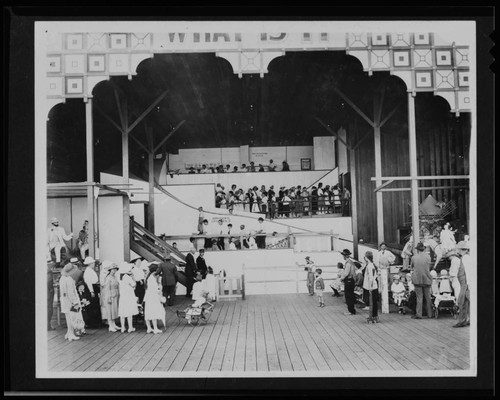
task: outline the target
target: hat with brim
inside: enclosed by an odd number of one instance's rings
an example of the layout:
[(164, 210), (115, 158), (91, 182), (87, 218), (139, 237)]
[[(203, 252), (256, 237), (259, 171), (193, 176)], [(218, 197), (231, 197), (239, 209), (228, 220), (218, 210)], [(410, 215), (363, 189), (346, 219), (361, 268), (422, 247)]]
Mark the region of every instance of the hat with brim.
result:
[(416, 247), (416, 250), (420, 251), (424, 251), (425, 249), (425, 247), (423, 243), (421, 242), (419, 242)]
[(148, 261), (144, 259), (144, 260), (141, 261), (140, 268), (146, 271), (150, 270), (150, 265), (152, 264)]
[(470, 245), (469, 242), (464, 241), (460, 241), (456, 246), (455, 248), (458, 250), (462, 249), (466, 249), (468, 250), (470, 249)]
[(95, 261), (92, 257), (88, 256), (88, 258), (87, 256), (83, 262), (83, 264), (88, 265), (95, 263)]
[(108, 271), (115, 269), (118, 270), (119, 268), (117, 264), (112, 262), (108, 260), (104, 260), (101, 265), (102, 265), (103, 270)]
[(348, 249), (344, 249), (340, 254), (345, 255), (343, 256), (348, 256), (352, 254)]
[(69, 263), (65, 265), (61, 272), (61, 275), (66, 276), (70, 276), (70, 272), (77, 268), (71, 263)]
[(78, 262), (78, 258), (74, 257), (70, 259), (70, 263), (77, 263)]
[(58, 223), (59, 222), (58, 218), (54, 217), (51, 218), (51, 223)]
[(131, 274), (132, 272), (132, 265), (126, 262), (125, 262), (120, 265), (119, 270), (118, 272), (121, 274)]

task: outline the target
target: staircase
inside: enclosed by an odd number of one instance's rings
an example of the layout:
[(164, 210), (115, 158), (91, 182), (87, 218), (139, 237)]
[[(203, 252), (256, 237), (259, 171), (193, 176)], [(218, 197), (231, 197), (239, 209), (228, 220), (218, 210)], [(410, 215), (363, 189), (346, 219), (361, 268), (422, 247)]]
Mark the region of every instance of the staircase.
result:
[(165, 255), (170, 254), (172, 263), (177, 266), (179, 283), (185, 286), (186, 282), (186, 277), (184, 273), (185, 257), (181, 252), (152, 233), (135, 221), (132, 216), (130, 219), (130, 249), (148, 261), (157, 261), (161, 262), (165, 261)]

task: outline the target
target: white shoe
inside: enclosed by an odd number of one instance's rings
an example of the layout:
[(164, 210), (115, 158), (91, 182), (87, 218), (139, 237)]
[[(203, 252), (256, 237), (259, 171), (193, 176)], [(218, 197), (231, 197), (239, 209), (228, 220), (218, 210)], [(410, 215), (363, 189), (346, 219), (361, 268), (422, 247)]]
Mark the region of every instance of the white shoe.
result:
[(132, 327), (133, 328), (129, 328), (128, 331), (130, 333), (135, 331), (136, 329)]
[(121, 327), (121, 332), (124, 333), (125, 332), (125, 328), (123, 327)]
[(163, 331), (158, 329), (153, 331), (155, 335), (156, 334), (161, 334), (162, 332)]
[(154, 333), (154, 330), (149, 328), (148, 328), (146, 333)]
[(363, 311), (368, 311), (370, 309), (368, 305), (367, 307), (362, 308)]
[(107, 329), (111, 332), (117, 332), (117, 328), (116, 330), (114, 327), (110, 327)]

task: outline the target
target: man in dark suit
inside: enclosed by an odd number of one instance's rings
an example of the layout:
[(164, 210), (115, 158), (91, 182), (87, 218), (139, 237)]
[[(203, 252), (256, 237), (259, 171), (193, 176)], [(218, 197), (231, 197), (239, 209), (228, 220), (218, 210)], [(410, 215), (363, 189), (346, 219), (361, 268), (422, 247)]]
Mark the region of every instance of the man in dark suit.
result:
[(170, 253), (164, 257), (165, 261), (161, 263), (159, 267), (162, 272), (162, 277), (163, 295), (167, 300), (166, 304), (169, 306), (172, 306), (174, 302), (176, 286), (178, 280), (178, 276), (177, 267), (171, 262), (171, 258)]
[(204, 258), (205, 250), (200, 248), (199, 255), (196, 260), (196, 264), (198, 272), (200, 272), (202, 276), (203, 280), (206, 277), (208, 268), (206, 262)]
[(196, 249), (191, 246), (190, 251), (186, 256), (186, 260), (185, 258), (186, 264), (185, 268), (186, 282), (186, 297), (191, 297), (192, 288), (194, 283), (197, 270), (197, 265), (194, 256)]

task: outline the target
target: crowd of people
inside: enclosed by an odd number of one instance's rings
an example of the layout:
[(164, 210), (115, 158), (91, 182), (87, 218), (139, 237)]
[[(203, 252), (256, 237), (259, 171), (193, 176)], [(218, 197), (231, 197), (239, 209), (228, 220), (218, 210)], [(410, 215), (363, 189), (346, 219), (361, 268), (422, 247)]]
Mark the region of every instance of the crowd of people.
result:
[[(369, 311), (368, 322), (379, 322), (379, 309), (381, 305), (381, 296), (383, 285), (387, 285), (391, 302), (396, 306), (399, 313), (406, 314), (406, 308), (413, 311), (412, 319), (431, 318), (442, 301), (452, 301), (458, 313), (458, 318), (454, 328), (464, 327), (470, 325), (470, 294), (474, 284), (474, 272), (471, 258), (469, 254), (470, 246), (468, 240), (464, 240), (449, 249), (451, 265), (449, 271), (443, 268), (438, 275), (434, 267), (423, 243), (419, 242), (411, 252), (408, 267), (409, 273), (388, 275), (387, 282), (383, 282), (380, 269), (394, 263), (396, 258), (382, 242), (375, 258), (372, 251), (365, 251), (363, 264), (353, 259), (350, 250), (344, 249), (341, 253), (345, 262), (337, 264), (338, 272), (330, 285), (333, 292), (332, 296), (337, 297), (344, 295), (347, 308), (344, 315), (356, 315), (356, 302), (361, 305), (357, 310)], [(317, 268), (308, 255), (302, 265), (307, 272), (306, 279), (309, 296), (317, 294), (319, 307), (324, 307), (324, 282), (321, 268)]]
[(207, 164), (202, 164), (200, 168), (195, 168), (194, 166), (190, 166), (187, 170), (189, 174), (194, 174), (199, 173), (203, 174), (210, 173), (229, 173), (252, 172), (261, 172), (290, 171), (290, 167), (287, 161), (282, 161), (281, 167), (274, 163), (272, 158), (267, 165), (259, 164), (256, 167), (255, 162), (251, 161), (248, 166), (246, 163), (241, 164), (241, 166), (233, 166), (232, 168), (230, 164), (225, 165), (220, 164), (216, 166), (207, 166)]
[(299, 218), (305, 216), (340, 213), (345, 216), (350, 215), (350, 202), (351, 194), (347, 187), (341, 188), (337, 185), (325, 185), (321, 182), (310, 187), (300, 185), (289, 187), (282, 186), (278, 189), (271, 185), (268, 189), (264, 184), (260, 187), (254, 186), (247, 189), (239, 188), (234, 183), (229, 190), (220, 184), (216, 184), (215, 201), (216, 207), (226, 209), (231, 213), (241, 211), (259, 213), (269, 219), (282, 218)]
[[(165, 326), (166, 307), (174, 306), (177, 284), (179, 280), (179, 272), (177, 266), (171, 262), (171, 256), (166, 254), (164, 262), (154, 261), (150, 262), (142, 258), (138, 258), (130, 262), (115, 263), (107, 260), (101, 262), (88, 256), (81, 260), (77, 257), (72, 257), (57, 264), (52, 260), (47, 260), (48, 305), (48, 330), (54, 330), (52, 323), (55, 287), (59, 288), (58, 298), (61, 312), (65, 315), (67, 330), (65, 337), (68, 341), (78, 340), (87, 333), (87, 329), (96, 329), (107, 328), (111, 332), (134, 332), (139, 321), (145, 322), (146, 333), (161, 334)], [(186, 289), (186, 296), (194, 301), (193, 307), (208, 301), (216, 301), (217, 297), (216, 282), (213, 270), (204, 260), (204, 250), (200, 248), (199, 255), (195, 257), (196, 251), (194, 247), (187, 256), (184, 269)]]

